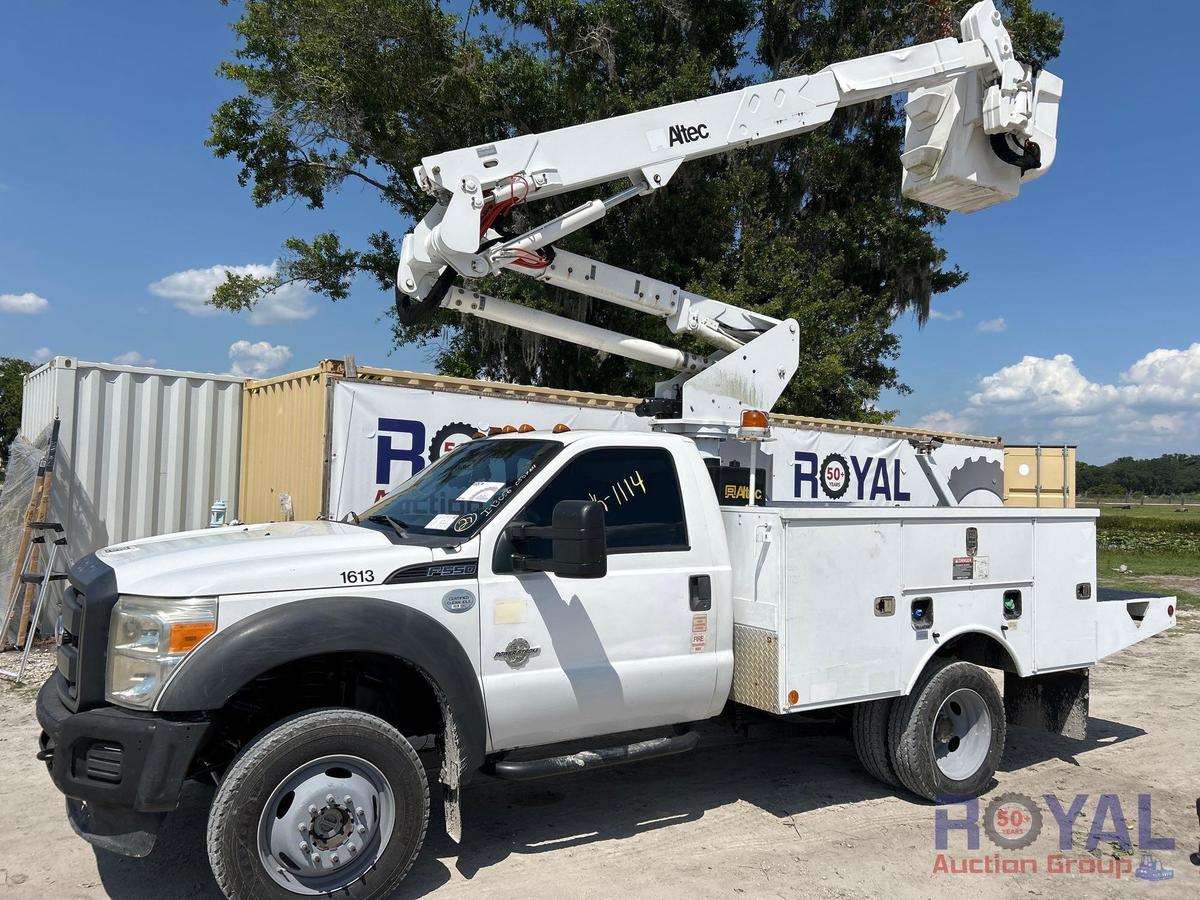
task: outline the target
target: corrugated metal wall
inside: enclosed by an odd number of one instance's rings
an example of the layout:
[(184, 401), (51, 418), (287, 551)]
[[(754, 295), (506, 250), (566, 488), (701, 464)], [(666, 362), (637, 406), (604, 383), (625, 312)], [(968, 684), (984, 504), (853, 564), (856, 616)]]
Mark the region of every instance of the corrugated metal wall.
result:
[(243, 393), (243, 430), (239, 508), (241, 521), (250, 523), (282, 520), (280, 494), (290, 494), (295, 520), (316, 519), (324, 511), (325, 501), (329, 413), (329, 391), (335, 368), (327, 364), (269, 380), (246, 383)]
[(1004, 505), (1012, 507), (1035, 508), (1072, 508), (1076, 506), (1076, 448), (1072, 446), (1009, 446), (1004, 449), (1005, 494)]
[(33, 437), (51, 422), (56, 410), (61, 418), (60, 447), (51, 507), (52, 517), (67, 528), (72, 561), (99, 547), (147, 536), (206, 526), (213, 501), (223, 498), (229, 506), (228, 519), (237, 515), (242, 380), (237, 377), (109, 365), (58, 357), (30, 374), (25, 381), (22, 433)]
[(35, 440), (43, 429), (51, 423), (59, 402), (57, 391), (62, 380), (60, 376), (61, 369), (74, 366), (74, 360), (60, 356), (26, 374), (23, 383), (22, 410), (20, 434), (31, 441)]

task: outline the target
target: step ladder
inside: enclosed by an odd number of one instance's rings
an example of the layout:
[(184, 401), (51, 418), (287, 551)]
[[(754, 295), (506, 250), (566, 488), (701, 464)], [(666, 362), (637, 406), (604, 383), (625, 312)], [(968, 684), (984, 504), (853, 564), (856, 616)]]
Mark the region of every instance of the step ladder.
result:
[[(0, 622), (0, 646), (7, 647), (9, 629), (19, 622), (19, 617), (25, 606), (23, 599), (32, 585), (38, 586), (36, 601), (30, 616), (22, 647), (18, 636), (14, 642), (22, 657), (17, 669), (0, 669), (0, 676), (21, 684), (51, 585), (68, 577), (65, 570), (67, 541), (61, 524), (49, 522), (30, 522), (27, 527), (35, 534), (30, 540), (21, 566), (20, 575), (15, 581), (3, 618)], [(55, 571), (60, 559), (64, 564), (64, 571)], [(41, 571), (34, 571), (40, 556), (42, 562)], [(48, 554), (40, 552), (49, 544)]]

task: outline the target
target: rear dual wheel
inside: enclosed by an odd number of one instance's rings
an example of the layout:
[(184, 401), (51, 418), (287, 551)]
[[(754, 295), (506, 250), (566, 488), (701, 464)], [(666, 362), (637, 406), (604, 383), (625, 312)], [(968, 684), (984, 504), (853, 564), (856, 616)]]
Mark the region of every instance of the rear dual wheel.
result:
[(931, 664), (908, 696), (856, 706), (852, 721), (856, 751), (865, 768), (880, 781), (893, 786), (900, 784), (915, 794), (936, 801), (979, 795), (990, 785), (1003, 752), (1006, 730), (1003, 701), (994, 681), (984, 670), (970, 663), (943, 659)]

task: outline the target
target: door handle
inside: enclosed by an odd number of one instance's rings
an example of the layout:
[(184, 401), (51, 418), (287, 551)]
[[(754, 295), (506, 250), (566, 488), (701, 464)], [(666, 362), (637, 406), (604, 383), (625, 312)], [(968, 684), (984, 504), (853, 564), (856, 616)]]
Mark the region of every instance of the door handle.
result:
[(689, 604), (692, 612), (702, 612), (711, 610), (712, 597), (710, 575), (694, 575), (689, 577)]

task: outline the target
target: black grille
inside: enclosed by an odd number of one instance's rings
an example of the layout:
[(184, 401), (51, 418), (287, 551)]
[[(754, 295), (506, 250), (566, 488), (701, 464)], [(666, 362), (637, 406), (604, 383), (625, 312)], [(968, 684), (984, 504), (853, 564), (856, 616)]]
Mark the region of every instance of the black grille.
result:
[(85, 771), (89, 779), (112, 783), (120, 783), (122, 776), (123, 748), (118, 744), (97, 742), (92, 744), (87, 751), (85, 759)]
[(82, 559), (72, 567), (70, 574), (71, 585), (64, 593), (62, 634), (57, 656), (57, 690), (64, 704), (74, 712), (104, 704), (105, 661), (111, 611), (117, 600), (115, 572), (92, 554)]

